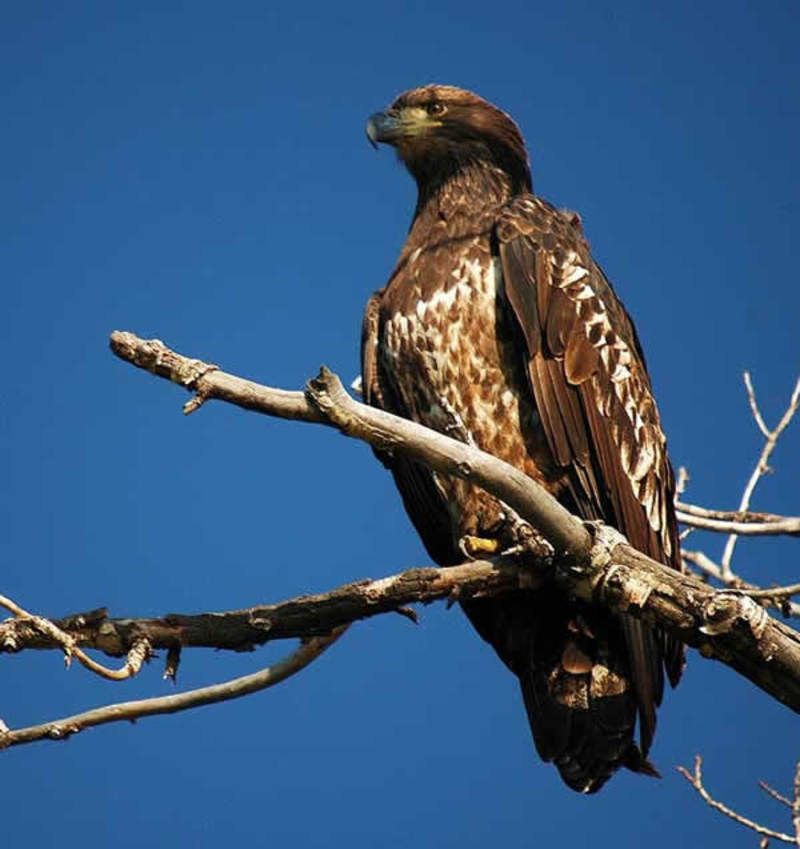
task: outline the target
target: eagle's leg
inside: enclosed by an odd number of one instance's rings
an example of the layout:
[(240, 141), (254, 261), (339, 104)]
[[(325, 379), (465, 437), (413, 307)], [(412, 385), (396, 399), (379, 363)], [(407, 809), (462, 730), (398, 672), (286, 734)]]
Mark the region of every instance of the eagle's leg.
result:
[(501, 554), (506, 556), (528, 554), (540, 561), (546, 561), (553, 557), (553, 547), (527, 523), (512, 514), (513, 521), (509, 521), (501, 534), (480, 533), (476, 534), (464, 533), (458, 540), (459, 549), (466, 558), (473, 559)]

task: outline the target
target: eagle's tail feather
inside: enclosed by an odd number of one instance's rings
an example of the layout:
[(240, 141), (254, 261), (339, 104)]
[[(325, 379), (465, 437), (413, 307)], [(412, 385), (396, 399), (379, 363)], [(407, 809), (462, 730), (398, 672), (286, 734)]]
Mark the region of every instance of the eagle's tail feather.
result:
[(627, 665), (624, 637), (620, 624), (606, 612), (567, 604), (567, 600), (556, 588), (505, 599), (478, 601), (463, 605), (480, 634), (489, 641), (519, 679), (537, 751), (543, 760), (555, 763), (566, 785), (579, 792), (594, 793), (622, 766), (647, 775), (659, 775), (634, 740), (638, 701)]
[(553, 761), (566, 785), (579, 792), (594, 793), (622, 766), (649, 774), (657, 774), (633, 741), (636, 707), (635, 700), (627, 693), (604, 695), (592, 694), (592, 671), (577, 675), (557, 666), (540, 666), (535, 660), (532, 669), (520, 673), (520, 683), (537, 751), (544, 761)]

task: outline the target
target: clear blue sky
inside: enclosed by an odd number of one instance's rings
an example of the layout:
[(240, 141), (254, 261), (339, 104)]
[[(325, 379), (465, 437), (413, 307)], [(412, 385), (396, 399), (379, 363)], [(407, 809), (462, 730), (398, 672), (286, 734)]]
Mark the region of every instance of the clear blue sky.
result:
[[(799, 68), (800, 12), (796, 3), (507, 3), (6, 3), (0, 17), (1, 194), (0, 225), (3, 349), (0, 590), (30, 608), (54, 615), (105, 604), (118, 615), (241, 607), (427, 563), (387, 475), (365, 448), (322, 429), (268, 420), (215, 404), (184, 420), (181, 391), (120, 363), (106, 350), (109, 331), (128, 328), (272, 385), (299, 387), (322, 363), (355, 376), (361, 310), (370, 292), (384, 282), (404, 237), (413, 203), (413, 186), (387, 149), (375, 154), (363, 139), (364, 118), (406, 87), (436, 80), (472, 88), (509, 110), (527, 135), (538, 193), (581, 212), (595, 252), (638, 322), (676, 463), (690, 467), (694, 501), (733, 507), (760, 445), (741, 390), (741, 370), (751, 368), (768, 418), (778, 415), (800, 366)], [(800, 751), (796, 717), (730, 672), (692, 654), (683, 686), (665, 700), (653, 756), (665, 777), (659, 782), (621, 774), (596, 798), (572, 795), (534, 755), (516, 684), (457, 612), (428, 607), (417, 629), (398, 616), (362, 624), (307, 673), (274, 691), (190, 714), (89, 731), (64, 744), (39, 744), (2, 753), (3, 843), (39, 846), (140, 846), (291, 845), (295, 847), (676, 846), (754, 846), (754, 839), (708, 811), (673, 771), (700, 750), (714, 791), (754, 816), (780, 823), (780, 807), (758, 795), (757, 777), (786, 788)], [(0, 716), (14, 728), (109, 701), (169, 691), (156, 664), (129, 685), (99, 683), (78, 667), (65, 673), (58, 655), (0, 656)], [(776, 473), (759, 490), (757, 507), (799, 513), (800, 421), (775, 456)], [(288, 647), (278, 645), (249, 656), (187, 653), (179, 684), (189, 686), (254, 669)], [(797, 580), (797, 542), (742, 544), (737, 566), (764, 581)]]

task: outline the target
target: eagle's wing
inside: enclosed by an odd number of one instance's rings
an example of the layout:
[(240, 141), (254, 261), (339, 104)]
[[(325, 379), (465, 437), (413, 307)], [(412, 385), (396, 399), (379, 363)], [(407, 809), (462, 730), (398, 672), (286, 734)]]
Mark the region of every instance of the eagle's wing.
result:
[[(642, 352), (630, 320), (599, 267), (594, 263), (580, 231), (568, 217), (534, 196), (522, 195), (510, 203), (499, 218), (496, 233), (506, 295), (526, 342), (530, 385), (554, 460), (565, 470), (567, 490), (578, 512), (586, 519), (601, 519), (617, 527), (635, 548), (664, 563), (680, 569), (679, 545), (673, 505), (674, 479)], [(655, 726), (655, 708), (662, 700), (664, 663), (673, 686), (679, 678), (683, 660), (682, 648), (638, 621), (624, 615), (622, 622), (640, 711), (642, 751), (648, 752)]]
[[(408, 514), (429, 554), (434, 561), (442, 565), (458, 562), (458, 552), (453, 546), (446, 502), (430, 470), (405, 458), (376, 451), (376, 455), (392, 473)], [(363, 317), (361, 347), (362, 373), (362, 389), (364, 402), (413, 420), (413, 411), (408, 409), (402, 400), (402, 396), (380, 364), (379, 345), (381, 329), (381, 301), (383, 290), (378, 290), (369, 300)]]

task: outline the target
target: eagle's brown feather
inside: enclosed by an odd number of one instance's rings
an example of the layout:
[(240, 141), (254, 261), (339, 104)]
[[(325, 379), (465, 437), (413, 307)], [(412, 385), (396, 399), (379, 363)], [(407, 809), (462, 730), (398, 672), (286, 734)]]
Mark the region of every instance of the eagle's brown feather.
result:
[[(513, 120), (475, 95), (448, 87), (430, 86), (403, 94), (393, 105), (393, 116), (411, 115), (406, 133), (393, 129), (391, 140), (419, 184), (419, 201), (411, 231), (389, 283), (369, 301), (362, 340), (362, 374), (366, 401), (473, 443), (527, 472), (583, 518), (604, 520), (620, 529), (635, 547), (677, 569), (679, 557), (673, 502), (674, 482), (644, 360), (632, 324), (591, 254), (574, 213), (562, 213), (532, 194), (524, 145)], [(463, 605), (473, 624), (519, 679), (539, 755), (556, 763), (565, 781), (576, 790), (595, 792), (620, 765), (652, 773), (646, 758), (655, 728), (655, 711), (662, 698), (664, 662), (673, 684), (680, 675), (682, 651), (637, 620), (571, 601), (556, 587)], [(444, 478), (400, 457), (381, 457), (393, 473), (408, 512), (431, 556), (443, 566), (461, 559), (460, 541), (465, 535), (491, 536), (507, 547), (517, 541), (521, 522), (506, 506), (467, 483)], [(638, 713), (641, 744), (632, 741)]]

